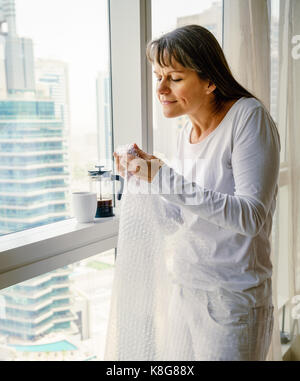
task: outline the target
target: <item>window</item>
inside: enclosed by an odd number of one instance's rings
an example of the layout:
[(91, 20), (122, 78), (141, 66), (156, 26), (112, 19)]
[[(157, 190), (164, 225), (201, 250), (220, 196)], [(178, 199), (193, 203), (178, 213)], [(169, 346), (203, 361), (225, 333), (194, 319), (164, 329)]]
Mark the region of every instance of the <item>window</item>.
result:
[(0, 235), (31, 228), (70, 218), (72, 214), (70, 203), (70, 195), (72, 191), (89, 191), (88, 170), (93, 170), (99, 164), (111, 169), (112, 145), (112, 128), (111, 124), (108, 21), (107, 0), (72, 1), (72, 7), (69, 1), (49, 0), (41, 2), (33, 0), (13, 0), (8, 2), (0, 0), (0, 93)]

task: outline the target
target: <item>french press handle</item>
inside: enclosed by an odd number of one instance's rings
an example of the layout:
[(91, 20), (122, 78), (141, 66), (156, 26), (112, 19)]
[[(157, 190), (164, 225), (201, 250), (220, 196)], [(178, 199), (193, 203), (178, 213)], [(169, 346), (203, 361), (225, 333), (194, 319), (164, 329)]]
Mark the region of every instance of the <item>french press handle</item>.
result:
[(120, 200), (121, 200), (121, 199), (123, 192), (124, 184), (124, 180), (122, 176), (118, 175), (116, 175), (112, 174), (111, 177), (112, 180), (115, 181), (113, 180), (119, 181), (121, 182), (121, 186), (117, 195), (117, 199)]

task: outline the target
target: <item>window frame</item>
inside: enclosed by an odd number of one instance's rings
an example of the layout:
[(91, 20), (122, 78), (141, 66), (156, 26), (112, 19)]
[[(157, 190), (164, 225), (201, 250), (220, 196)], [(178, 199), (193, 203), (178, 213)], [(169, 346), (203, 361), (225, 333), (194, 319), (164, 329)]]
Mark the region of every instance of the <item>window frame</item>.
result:
[(99, 220), (99, 222), (80, 224), (74, 218), (10, 234), (0, 237), (0, 261), (1, 265), (0, 274), (0, 289), (8, 287), (33, 278), (51, 271), (87, 258), (100, 253), (117, 247), (118, 232), (119, 224), (119, 217), (117, 216)]

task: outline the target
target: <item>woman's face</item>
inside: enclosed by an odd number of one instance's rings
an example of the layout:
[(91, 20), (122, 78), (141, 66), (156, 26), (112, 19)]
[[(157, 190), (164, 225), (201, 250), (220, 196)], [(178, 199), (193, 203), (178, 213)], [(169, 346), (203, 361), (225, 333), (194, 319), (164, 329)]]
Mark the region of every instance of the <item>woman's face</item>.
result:
[(157, 84), (156, 88), (157, 96), (161, 104), (162, 104), (164, 116), (170, 118), (177, 117), (182, 115), (195, 116), (205, 107), (211, 103), (212, 91), (216, 88), (213, 84), (206, 80), (201, 80), (196, 72), (186, 68), (174, 60), (172, 66), (162, 67), (157, 63), (154, 63), (154, 72), (157, 78)]

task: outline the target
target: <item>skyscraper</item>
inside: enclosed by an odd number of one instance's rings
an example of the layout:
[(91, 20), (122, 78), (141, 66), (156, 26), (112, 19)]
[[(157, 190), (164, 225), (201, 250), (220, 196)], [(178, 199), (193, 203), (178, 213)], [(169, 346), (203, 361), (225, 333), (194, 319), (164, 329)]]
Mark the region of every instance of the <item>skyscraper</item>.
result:
[(66, 200), (68, 189), (66, 165), (67, 147), (63, 133), (63, 120), (55, 118), (55, 106), (53, 101), (19, 99), (15, 97), (0, 101), (0, 235), (37, 226), (64, 219), (68, 217), (68, 206)]
[(64, 62), (56, 60), (44, 59), (35, 59), (35, 76), (36, 96), (40, 99), (50, 99), (54, 101), (55, 107), (55, 117), (63, 120), (65, 134), (69, 134), (70, 122), (69, 97), (69, 92), (68, 65)]
[(77, 333), (77, 328), (74, 322), (76, 315), (72, 311), (72, 293), (70, 290), (70, 283), (69, 279), (70, 269), (66, 268), (57, 270), (3, 290), (1, 294), (5, 301), (5, 317), (1, 315), (0, 322), (0, 334), (7, 337), (9, 344), (27, 342), (34, 342), (39, 339), (50, 333), (62, 331), (71, 334)]
[(0, 0), (0, 32), (5, 38), (5, 60), (6, 76), (7, 92), (10, 94), (27, 91), (35, 91), (33, 46), (31, 39), (18, 37), (16, 28), (15, 5), (15, 0)]

